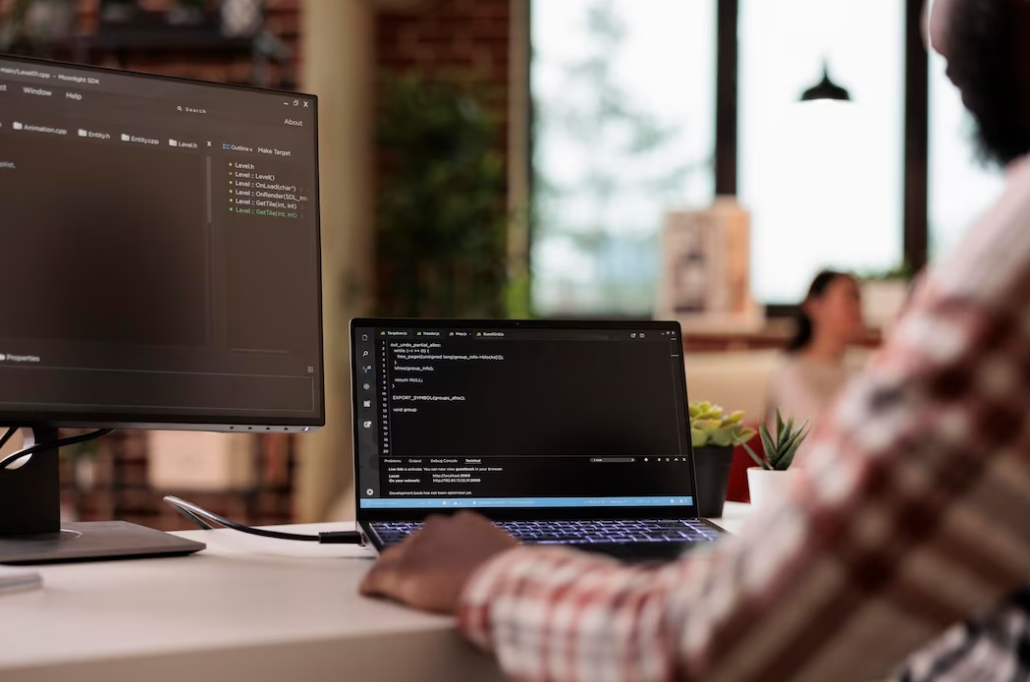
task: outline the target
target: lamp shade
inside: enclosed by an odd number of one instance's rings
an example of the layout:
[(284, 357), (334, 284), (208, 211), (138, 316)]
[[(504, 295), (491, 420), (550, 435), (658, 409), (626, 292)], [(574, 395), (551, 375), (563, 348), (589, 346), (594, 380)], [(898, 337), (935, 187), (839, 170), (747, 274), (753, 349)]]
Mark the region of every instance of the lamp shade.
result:
[(827, 66), (824, 63), (822, 80), (815, 85), (805, 90), (800, 97), (801, 102), (818, 101), (851, 101), (851, 96), (847, 89), (834, 83), (830, 78)]

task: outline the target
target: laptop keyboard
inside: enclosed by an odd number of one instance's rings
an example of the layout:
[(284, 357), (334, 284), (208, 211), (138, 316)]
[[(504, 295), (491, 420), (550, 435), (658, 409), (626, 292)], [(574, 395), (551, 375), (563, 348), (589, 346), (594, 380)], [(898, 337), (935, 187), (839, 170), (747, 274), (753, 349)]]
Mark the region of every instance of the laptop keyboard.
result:
[[(665, 542), (706, 542), (721, 539), (725, 534), (697, 519), (665, 520), (605, 520), (583, 521), (500, 521), (494, 523), (525, 544), (569, 544)], [(419, 522), (374, 522), (371, 526), (387, 546), (398, 543), (421, 526)]]

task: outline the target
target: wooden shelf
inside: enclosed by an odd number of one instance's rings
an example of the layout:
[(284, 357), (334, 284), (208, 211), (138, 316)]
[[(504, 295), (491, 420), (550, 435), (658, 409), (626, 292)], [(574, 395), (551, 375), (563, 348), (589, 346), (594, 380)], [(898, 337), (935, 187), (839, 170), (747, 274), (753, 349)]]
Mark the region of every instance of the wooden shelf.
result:
[(115, 28), (103, 27), (95, 34), (78, 36), (53, 45), (55, 51), (96, 53), (125, 52), (164, 53), (200, 53), (223, 56), (246, 55), (256, 54), (281, 63), (288, 63), (292, 56), (282, 41), (265, 31), (251, 37), (228, 37), (223, 35), (217, 26), (142, 26), (128, 25)]

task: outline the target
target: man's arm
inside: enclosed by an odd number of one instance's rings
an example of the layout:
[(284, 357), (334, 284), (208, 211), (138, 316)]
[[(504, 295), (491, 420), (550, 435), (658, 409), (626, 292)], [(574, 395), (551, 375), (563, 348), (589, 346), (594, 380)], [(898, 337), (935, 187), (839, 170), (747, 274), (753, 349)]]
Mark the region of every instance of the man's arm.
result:
[(1019, 216), (1030, 216), (1030, 171), (977, 232), (916, 299), (877, 363), (847, 390), (818, 432), (807, 466), (789, 496), (756, 513), (740, 536), (724, 542), (715, 550), (659, 569), (639, 570), (567, 550), (493, 547), (466, 561), (467, 548), (499, 542), (486, 522), (459, 518), (433, 523), (371, 574), (364, 590), (446, 612), (459, 605), (463, 631), (498, 655), (503, 669), (518, 679), (569, 682), (678, 679), (710, 682), (800, 680), (843, 682), (875, 678), (946, 625), (985, 610), (1030, 574), (1030, 277), (1030, 229)]
[(597, 680), (862, 680), (884, 675), (890, 666), (947, 624), (984, 610), (1025, 579), (1030, 568), (1030, 442), (1028, 433), (1030, 358), (1026, 305), (1009, 286), (1008, 296), (992, 304), (943, 292), (929, 292), (909, 316), (874, 369), (847, 391), (815, 444), (811, 464), (790, 497), (757, 515), (742, 534), (699, 562), (690, 556), (662, 570), (638, 571), (566, 550), (516, 549), (492, 561), (475, 576), (463, 593), (461, 627), (477, 642), (496, 651), (504, 670), (520, 680)]

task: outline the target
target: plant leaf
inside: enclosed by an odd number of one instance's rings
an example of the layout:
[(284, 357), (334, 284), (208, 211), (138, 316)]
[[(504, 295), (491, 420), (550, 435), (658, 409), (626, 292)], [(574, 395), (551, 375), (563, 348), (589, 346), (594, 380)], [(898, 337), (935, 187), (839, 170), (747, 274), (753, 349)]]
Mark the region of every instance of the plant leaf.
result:
[(764, 469), (771, 470), (772, 468), (769, 462), (761, 458), (750, 446), (745, 443), (743, 447), (755, 463), (760, 467)]
[(721, 428), (721, 421), (710, 419), (697, 419), (692, 423), (691, 428), (694, 429), (699, 430), (709, 435), (713, 434)]
[(750, 428), (742, 428), (735, 436), (736, 441), (735, 444), (742, 445), (752, 440), (758, 432), (754, 429)]
[(774, 464), (776, 456), (776, 448), (771, 436), (765, 424), (760, 425), (759, 432), (766, 458), (770, 464)]
[(696, 448), (706, 446), (708, 439), (707, 435), (702, 431), (692, 428), (691, 433), (692, 446)]
[(790, 448), (783, 456), (778, 464), (778, 470), (786, 470), (790, 467), (802, 441), (799, 441)]
[(709, 409), (699, 411), (697, 418), (704, 419), (714, 419), (722, 422), (722, 413), (721, 409), (717, 407), (714, 407)]
[(808, 421), (793, 435), (790, 446), (784, 454), (782, 462), (778, 463), (781, 470), (785, 470), (789, 468), (800, 446), (805, 440), (808, 434), (806, 428)]
[(724, 418), (723, 422), (725, 426), (726, 425), (739, 424), (742, 420), (745, 414), (745, 411), (737, 411)]
[(713, 445), (720, 447), (725, 447), (730, 446), (734, 443), (735, 435), (732, 430), (724, 429), (720, 429), (712, 434), (711, 441)]
[(783, 431), (784, 423), (782, 417), (781, 412), (779, 408), (777, 408), (776, 413), (776, 427), (777, 437), (779, 438)]
[(789, 453), (795, 451), (800, 444), (803, 439), (804, 441), (804, 436), (801, 432), (795, 431), (790, 434), (784, 442), (780, 443), (780, 456), (785, 456)]
[(777, 470), (785, 470), (789, 468), (793, 460), (800, 443), (793, 444), (784, 450), (776, 463)]
[(792, 415), (785, 424), (779, 436), (778, 443), (782, 449), (784, 445), (789, 439), (794, 432), (794, 419)]

